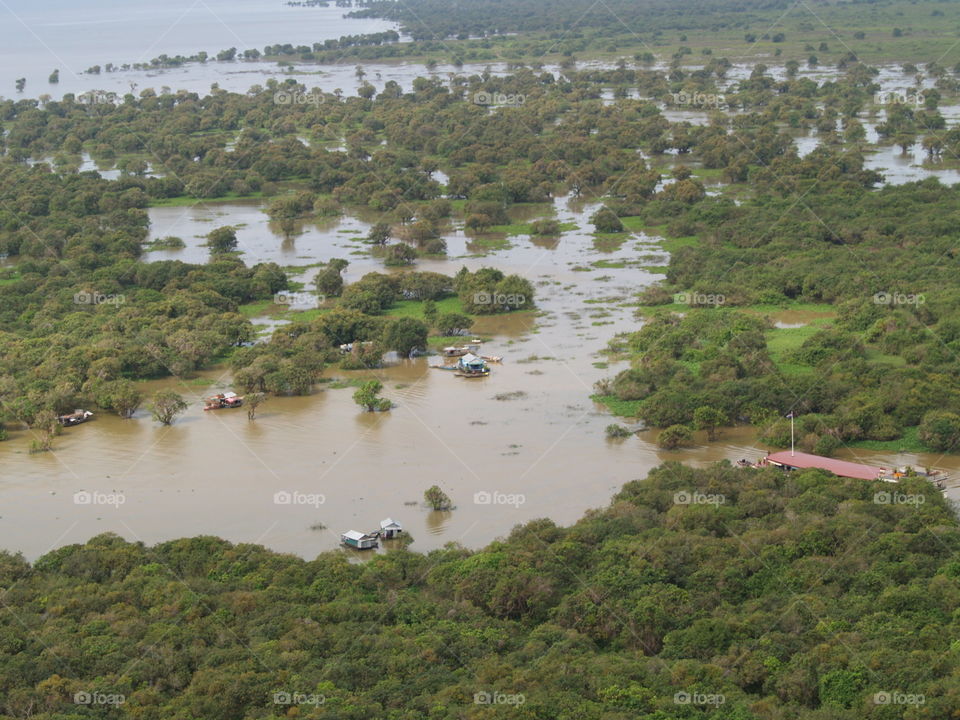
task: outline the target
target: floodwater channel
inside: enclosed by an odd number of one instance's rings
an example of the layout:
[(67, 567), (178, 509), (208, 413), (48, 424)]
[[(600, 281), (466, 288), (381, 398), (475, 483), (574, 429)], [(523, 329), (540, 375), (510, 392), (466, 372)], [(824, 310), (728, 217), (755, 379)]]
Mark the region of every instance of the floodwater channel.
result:
[[(730, 428), (715, 442), (680, 451), (662, 451), (655, 446), (656, 431), (643, 431), (624, 440), (607, 440), (604, 427), (617, 419), (589, 399), (594, 382), (623, 368), (601, 353), (613, 335), (638, 328), (632, 294), (655, 280), (667, 257), (654, 239), (637, 232), (618, 247), (597, 246), (589, 230), (596, 202), (560, 198), (549, 204), (515, 208), (514, 222), (548, 215), (577, 227), (550, 241), (526, 236), (494, 237), (496, 250), (452, 228), (446, 235), (449, 258), (417, 262), (417, 268), (453, 274), (458, 268), (491, 266), (526, 277), (535, 285), (537, 311), (481, 319), (472, 332), (487, 339), (482, 352), (505, 357), (488, 378), (468, 381), (430, 368), (437, 358), (403, 359), (374, 372), (328, 371), (330, 380), (378, 377), (396, 408), (386, 413), (361, 413), (352, 400), (353, 389), (323, 382), (310, 397), (271, 397), (251, 423), (243, 410), (202, 412), (203, 396), (231, 387), (228, 367), (212, 367), (187, 380), (169, 379), (144, 383), (145, 392), (170, 386), (190, 401), (190, 409), (170, 427), (159, 426), (143, 409), (130, 421), (103, 412), (92, 422), (66, 430), (49, 453), (30, 455), (28, 431), (17, 431), (0, 448), (0, 546), (36, 557), (51, 549), (108, 531), (149, 543), (206, 533), (309, 557), (337, 546), (342, 531), (373, 531), (386, 516), (399, 520), (414, 539), (414, 549), (429, 550), (453, 541), (477, 548), (530, 519), (548, 517), (559, 524), (572, 523), (588, 509), (605, 505), (624, 482), (644, 477), (651, 468), (671, 459), (702, 465), (721, 459), (757, 458), (764, 453), (751, 428)], [(271, 226), (259, 200), (150, 210), (154, 237), (177, 235), (186, 241), (186, 248), (146, 253), (146, 261), (171, 258), (203, 263), (207, 252), (201, 236), (218, 224), (240, 225), (240, 249), (247, 264), (268, 260), (300, 268), (337, 257), (348, 258), (347, 282), (384, 267), (360, 240), (378, 215), (357, 213), (305, 225), (289, 240)], [(955, 458), (901, 457), (858, 452), (861, 461), (950, 467)], [(453, 512), (436, 513), (423, 506), (423, 490), (437, 483), (456, 503)], [(291, 276), (309, 282), (316, 268), (291, 270)]]

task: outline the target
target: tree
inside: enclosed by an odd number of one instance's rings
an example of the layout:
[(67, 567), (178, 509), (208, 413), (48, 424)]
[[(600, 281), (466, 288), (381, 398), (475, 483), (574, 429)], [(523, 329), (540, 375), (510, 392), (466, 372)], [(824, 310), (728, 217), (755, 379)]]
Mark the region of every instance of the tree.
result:
[(484, 231), (490, 227), (493, 223), (492, 219), (488, 215), (480, 213), (475, 213), (468, 216), (465, 221), (465, 226), (470, 229), (480, 232)]
[(235, 249), (238, 244), (235, 227), (230, 226), (225, 226), (214, 229), (206, 235), (207, 244), (213, 254), (222, 254), (227, 253)]
[(377, 397), (384, 387), (379, 380), (371, 380), (362, 384), (353, 394), (353, 399), (356, 404), (364, 408), (368, 412), (389, 410), (392, 404), (388, 399)]
[(157, 421), (164, 425), (170, 425), (177, 415), (181, 414), (188, 408), (188, 404), (180, 395), (169, 389), (163, 389), (154, 393), (150, 407), (153, 418)]
[(125, 379), (119, 379), (109, 384), (108, 395), (110, 405), (117, 413), (121, 418), (128, 419), (132, 417), (143, 401), (143, 395), (132, 381)]
[(448, 510), (452, 509), (452, 501), (437, 485), (433, 485), (424, 492), (424, 498), (426, 502), (433, 510), (437, 511)]
[(395, 351), (402, 356), (409, 356), (414, 349), (424, 349), (427, 344), (429, 329), (423, 322), (411, 317), (389, 318), (384, 330), (383, 335), (383, 345), (386, 349)]
[(955, 450), (960, 442), (960, 415), (950, 412), (938, 410), (931, 410), (924, 415), (918, 430), (918, 438), (923, 444), (936, 451), (947, 452)]
[(320, 270), (314, 278), (314, 285), (318, 294), (327, 297), (336, 297), (341, 295), (344, 283), (341, 272), (336, 266), (329, 265)]
[(426, 322), (432, 326), (436, 326), (436, 322), (439, 316), (439, 312), (435, 300), (428, 298), (423, 301), (423, 314)]
[(53, 440), (62, 430), (55, 413), (47, 408), (37, 413), (30, 425), (34, 438), (31, 442), (30, 452), (44, 452), (48, 451), (52, 448)]
[(694, 445), (692, 431), (688, 426), (680, 424), (670, 425), (658, 435), (657, 442), (658, 447), (665, 449), (677, 449), (683, 447), (689, 447)]
[(372, 226), (368, 233), (367, 238), (368, 241), (375, 245), (381, 246), (386, 244), (392, 235), (392, 230), (389, 224), (384, 222), (379, 222)]
[(417, 253), (415, 249), (405, 243), (401, 242), (387, 248), (385, 256), (385, 264), (389, 266), (399, 266), (413, 264), (417, 257)]
[(255, 418), (257, 408), (262, 404), (266, 402), (268, 397), (266, 393), (262, 392), (254, 392), (246, 395), (244, 399), (247, 409), (248, 420), (254, 420)]
[(474, 324), (474, 320), (470, 316), (460, 313), (453, 312), (440, 314), (436, 319), (434, 324), (439, 334), (443, 336), (449, 336), (458, 335), (469, 329)]
[(716, 429), (727, 422), (727, 418), (723, 412), (711, 406), (700, 406), (694, 412), (693, 417), (694, 427), (699, 430), (705, 430), (707, 434), (707, 438), (711, 441), (716, 440)]
[(591, 217), (591, 221), (594, 225), (596, 232), (601, 233), (619, 233), (624, 231), (624, 226), (619, 218), (609, 207), (603, 206)]

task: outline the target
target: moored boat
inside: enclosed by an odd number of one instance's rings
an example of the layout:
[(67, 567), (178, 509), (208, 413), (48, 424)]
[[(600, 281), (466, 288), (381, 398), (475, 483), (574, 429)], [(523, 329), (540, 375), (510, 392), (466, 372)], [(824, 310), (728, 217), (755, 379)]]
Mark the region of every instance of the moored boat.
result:
[(463, 346), (450, 346), (442, 348), (440, 352), (440, 355), (447, 358), (455, 358), (462, 357), (468, 354), (475, 354), (479, 352), (481, 341), (479, 340), (475, 340)]
[(61, 426), (68, 427), (80, 424), (88, 421), (95, 415), (90, 411), (81, 409), (77, 409), (72, 413), (58, 416), (57, 421)]
[(237, 408), (242, 406), (244, 397), (236, 395), (234, 392), (228, 392), (206, 397), (204, 409), (205, 411), (222, 409)]

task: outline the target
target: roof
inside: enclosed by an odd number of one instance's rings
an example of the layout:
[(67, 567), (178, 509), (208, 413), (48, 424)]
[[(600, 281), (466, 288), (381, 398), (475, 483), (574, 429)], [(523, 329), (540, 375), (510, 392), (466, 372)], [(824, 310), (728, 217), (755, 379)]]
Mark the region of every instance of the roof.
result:
[(815, 468), (827, 470), (839, 476), (844, 477), (868, 480), (874, 480), (887, 470), (880, 467), (829, 458), (801, 452), (780, 451), (768, 455), (766, 459), (770, 462), (786, 465), (800, 469)]
[(224, 398), (229, 399), (231, 399), (237, 397), (236, 393), (232, 392), (228, 392), (224, 393)]
[(366, 534), (354, 530), (350, 530), (342, 534), (342, 537), (346, 539), (356, 540), (360, 540), (366, 538), (367, 536)]
[(460, 362), (461, 366), (485, 366), (486, 362), (481, 358), (471, 353), (468, 353), (461, 357)]
[(380, 527), (383, 529), (392, 526), (401, 527), (400, 523), (396, 522), (391, 518), (386, 518), (380, 522)]

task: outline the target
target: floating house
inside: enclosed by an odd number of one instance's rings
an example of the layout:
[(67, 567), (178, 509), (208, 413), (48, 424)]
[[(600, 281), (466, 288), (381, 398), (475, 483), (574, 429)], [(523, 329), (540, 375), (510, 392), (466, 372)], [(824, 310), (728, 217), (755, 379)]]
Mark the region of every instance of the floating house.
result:
[(457, 364), (457, 374), (463, 377), (480, 377), (489, 375), (490, 371), (486, 361), (482, 358), (471, 353), (468, 353), (461, 357)]
[(354, 530), (350, 530), (341, 535), (341, 542), (345, 545), (357, 549), (372, 549), (378, 547), (378, 537), (374, 534), (362, 533)]
[(380, 536), (385, 539), (392, 539), (403, 533), (402, 525), (390, 518), (386, 518), (380, 522)]

